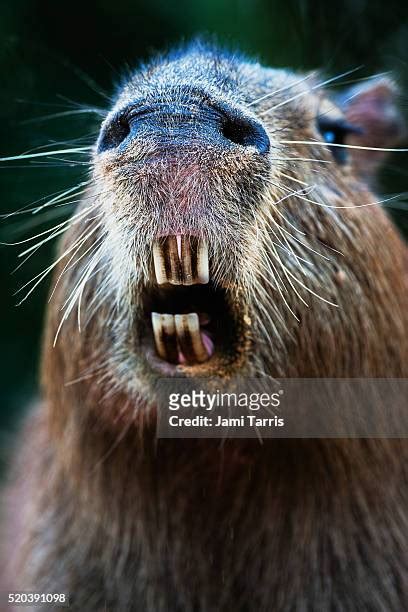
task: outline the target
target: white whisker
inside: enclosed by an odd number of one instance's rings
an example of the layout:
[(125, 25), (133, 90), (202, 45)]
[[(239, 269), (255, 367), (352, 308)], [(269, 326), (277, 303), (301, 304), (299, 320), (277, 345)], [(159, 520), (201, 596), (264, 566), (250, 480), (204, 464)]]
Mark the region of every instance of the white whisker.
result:
[(385, 152), (408, 152), (408, 148), (392, 148), (370, 147), (366, 146), (352, 145), (332, 143), (318, 141), (286, 140), (282, 140), (280, 144), (292, 144), (313, 145), (318, 145), (326, 147), (334, 147), (351, 149), (362, 150), (374, 151)]
[(18, 155), (14, 156), (0, 158), (0, 162), (11, 161), (41, 157), (64, 154), (87, 153), (94, 148), (91, 146), (87, 146), (85, 147), (81, 147), (69, 149), (63, 149), (44, 152), (39, 153), (25, 154)]
[(251, 106), (257, 104), (262, 101), (277, 94), (294, 87), (314, 77), (317, 74), (314, 72), (309, 74), (302, 78), (280, 88), (266, 94), (255, 100), (250, 102), (247, 106)]
[[(264, 115), (297, 99), (304, 96), (310, 92), (307, 90), (295, 95), (288, 99), (283, 101), (268, 109), (258, 114), (261, 116), (265, 116)], [(353, 69), (319, 83), (311, 87), (310, 91), (317, 90), (315, 89), (321, 88), (332, 82), (340, 79), (345, 76), (354, 72), (362, 68), (362, 66)]]

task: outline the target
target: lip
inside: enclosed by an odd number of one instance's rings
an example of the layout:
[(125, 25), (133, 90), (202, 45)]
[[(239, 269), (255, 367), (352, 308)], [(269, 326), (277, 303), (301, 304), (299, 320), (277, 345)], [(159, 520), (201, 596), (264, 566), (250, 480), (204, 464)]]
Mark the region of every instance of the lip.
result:
[(245, 359), (245, 355), (250, 345), (249, 336), (244, 337), (241, 343), (237, 343), (227, 356), (216, 350), (213, 356), (204, 363), (191, 365), (185, 364), (173, 364), (161, 359), (156, 352), (153, 339), (152, 334), (147, 331), (144, 336), (140, 346), (146, 366), (149, 372), (166, 378), (206, 378), (212, 376), (223, 377), (223, 376), (236, 374), (243, 366)]
[(142, 345), (145, 360), (150, 370), (164, 377), (172, 378), (173, 377), (203, 377), (210, 376), (215, 370), (216, 357), (210, 359), (203, 364), (193, 365), (187, 365), (173, 364), (163, 360), (157, 355), (152, 338), (147, 337)]

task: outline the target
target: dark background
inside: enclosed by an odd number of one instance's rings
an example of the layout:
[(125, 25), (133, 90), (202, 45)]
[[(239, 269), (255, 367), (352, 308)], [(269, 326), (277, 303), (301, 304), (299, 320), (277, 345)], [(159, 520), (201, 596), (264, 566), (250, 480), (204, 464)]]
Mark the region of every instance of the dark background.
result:
[[(0, 156), (11, 156), (37, 147), (64, 148), (67, 141), (73, 140), (72, 146), (91, 143), (98, 130), (98, 116), (84, 112), (47, 118), (43, 116), (81, 110), (78, 104), (107, 108), (115, 81), (119, 81), (125, 68), (135, 66), (155, 51), (197, 34), (214, 35), (222, 42), (241, 49), (271, 65), (300, 69), (321, 67), (329, 76), (364, 64), (352, 79), (392, 69), (404, 92), (408, 91), (408, 33), (406, 0), (329, 2), (325, 0), (146, 0), (68, 0), (64, 2), (33, 0), (2, 0), (0, 11)], [(18, 262), (18, 247), (1, 247), (0, 292), (1, 365), (0, 372), (0, 446), (7, 455), (8, 440), (22, 413), (35, 393), (38, 362), (38, 352), (47, 287), (46, 282), (21, 306), (17, 308), (18, 296), (13, 295), (18, 288), (47, 266), (55, 247), (49, 245), (39, 250), (18, 272), (12, 273)], [(76, 184), (87, 172), (83, 155), (69, 156), (73, 163), (43, 158), (0, 163), (1, 214), (13, 211), (42, 197)], [(52, 215), (64, 213), (64, 208), (41, 216), (24, 215), (0, 221), (0, 238), (1, 242), (21, 240), (64, 218)], [(394, 155), (386, 166), (381, 186), (381, 193), (392, 194), (407, 190), (407, 156), (402, 153)], [(408, 229), (408, 215), (402, 200), (389, 208), (403, 232)], [(401, 95), (401, 104), (405, 112), (408, 106), (406, 95)]]

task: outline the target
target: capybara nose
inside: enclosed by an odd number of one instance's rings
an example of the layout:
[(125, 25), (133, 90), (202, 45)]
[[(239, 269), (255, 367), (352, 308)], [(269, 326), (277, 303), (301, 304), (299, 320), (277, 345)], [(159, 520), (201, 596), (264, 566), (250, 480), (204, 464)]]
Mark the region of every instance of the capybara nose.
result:
[(206, 100), (183, 96), (182, 100), (157, 101), (133, 103), (106, 121), (102, 128), (97, 148), (99, 154), (111, 149), (116, 149), (120, 152), (125, 151), (133, 144), (147, 143), (170, 148), (188, 146), (215, 146), (220, 150), (231, 150), (240, 147), (251, 147), (264, 156), (268, 153), (270, 146), (269, 138), (261, 123), (238, 108), (223, 101)]

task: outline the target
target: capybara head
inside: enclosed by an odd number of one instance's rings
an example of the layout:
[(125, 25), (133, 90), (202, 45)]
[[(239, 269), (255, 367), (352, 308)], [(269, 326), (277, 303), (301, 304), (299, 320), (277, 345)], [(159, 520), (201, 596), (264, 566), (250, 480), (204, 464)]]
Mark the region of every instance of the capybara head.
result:
[(115, 103), (103, 123), (93, 153), (90, 185), (65, 237), (58, 271), (49, 344), (57, 344), (45, 367), (51, 370), (59, 350), (68, 382), (91, 374), (103, 394), (123, 393), (149, 398), (152, 381), (163, 376), (233, 376), (240, 375), (309, 376), (385, 375), (389, 365), (398, 376), (402, 356), (394, 349), (403, 330), (402, 243), (369, 187), (387, 148), (396, 144), (404, 128), (395, 103), (397, 88), (387, 77), (371, 78), (340, 96), (332, 94), (331, 83), (337, 80), (317, 73), (299, 74), (280, 69), (272, 69), (201, 43), (195, 43), (152, 61), (130, 76), (118, 93)]

